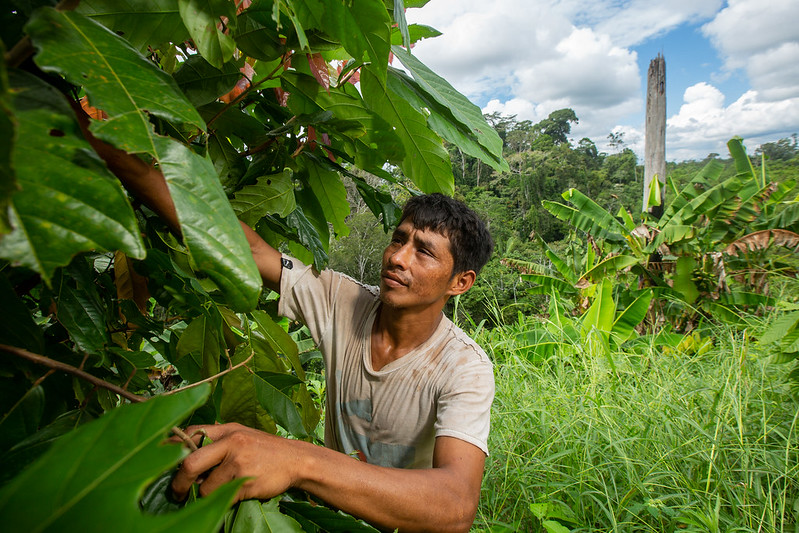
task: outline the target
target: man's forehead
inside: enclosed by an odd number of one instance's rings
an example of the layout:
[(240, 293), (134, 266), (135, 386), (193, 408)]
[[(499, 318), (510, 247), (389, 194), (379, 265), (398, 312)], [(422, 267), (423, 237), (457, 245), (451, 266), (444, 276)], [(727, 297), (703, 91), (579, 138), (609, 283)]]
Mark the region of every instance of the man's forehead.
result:
[(428, 228), (417, 226), (411, 219), (405, 219), (395, 230), (395, 234), (397, 232), (408, 235), (412, 233), (418, 233), (417, 238), (425, 239), (426, 238), (434, 238), (439, 237), (449, 241), (449, 234), (445, 231), (428, 227)]

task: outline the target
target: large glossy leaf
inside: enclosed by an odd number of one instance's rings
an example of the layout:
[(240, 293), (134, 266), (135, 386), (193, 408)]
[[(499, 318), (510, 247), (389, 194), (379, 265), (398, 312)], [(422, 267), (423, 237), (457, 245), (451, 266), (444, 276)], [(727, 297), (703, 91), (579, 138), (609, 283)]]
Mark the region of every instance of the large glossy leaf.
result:
[(300, 524), (292, 518), (281, 513), (278, 506), (278, 498), (263, 502), (255, 500), (244, 501), (239, 504), (234, 521), (228, 533), (288, 533), (295, 532), (300, 533), (304, 531)]
[(119, 0), (81, 0), (76, 11), (99, 22), (123, 37), (138, 50), (145, 52), (149, 46), (155, 47), (166, 42), (181, 43), (189, 38), (189, 34), (184, 25), (179, 12), (177, 0), (146, 0), (126, 1), (121, 10)]
[(209, 160), (194, 153), (183, 145), (165, 138), (156, 138), (157, 155), (177, 211), (184, 239), (197, 267), (211, 278), (228, 298), (235, 311), (246, 311), (255, 307), (261, 289), (262, 281), (242, 229), (219, 183), (213, 165)]
[(276, 353), (281, 353), (289, 360), (290, 364), (296, 373), (300, 380), (305, 380), (305, 375), (299, 359), (298, 347), (294, 341), (284, 329), (278, 324), (264, 311), (253, 311), (252, 316), (258, 326), (257, 332), (260, 333), (269, 345)]
[(34, 77), (16, 71), (11, 78), (14, 88), (14, 103), (19, 119), (19, 143), (15, 144), (17, 178), (22, 189), (12, 197), (11, 214), (15, 230), (0, 240), (0, 256), (35, 270), (49, 283), (56, 268), (67, 264), (76, 253), (91, 250), (122, 250), (132, 257), (142, 258), (145, 252), (135, 217), (122, 188), (80, 133), (80, 129), (67, 102), (58, 91)]
[(251, 343), (239, 345), (232, 359), (234, 364), (240, 363), (252, 356), (250, 363), (224, 376), (222, 383), (222, 395), (219, 409), (221, 422), (237, 422), (244, 425), (272, 433), (276, 433), (276, 425), (274, 420), (258, 401), (255, 392), (255, 385), (252, 372), (257, 371), (284, 371), (284, 367), (266, 342), (251, 338)]
[(587, 312), (582, 316), (582, 329), (584, 334), (590, 333), (593, 329), (605, 334), (609, 334), (612, 329), (614, 321), (616, 308), (612, 296), (612, 283), (605, 281), (598, 286), (596, 294), (591, 306)]
[(402, 171), (425, 193), (440, 192), (450, 195), (454, 192), (454, 179), (448, 154), (444, 148), (441, 139), (428, 128), (425, 116), (413, 109), (410, 104), (389, 90), (368, 70), (363, 70), (361, 78), (364, 99), (370, 108), (393, 126), (405, 149), (405, 155), (401, 163)]
[(377, 77), (382, 83), (385, 78), (389, 55), (391, 34), (390, 26), (391, 22), (389, 15), (382, 2), (370, 0), (355, 0), (347, 3), (336, 1), (325, 2), (325, 12), (326, 32), (340, 41), (344, 48), (358, 61), (369, 62)]
[(389, 68), (387, 82), (389, 89), (407, 101), (417, 111), (427, 115), (427, 121), (430, 128), (447, 141), (455, 145), (464, 153), (480, 159), (498, 170), (507, 170), (482, 147), (466, 125), (456, 120), (452, 115), (449, 109), (438, 103), (425, 92), (416, 81), (403, 72), (393, 68)]
[(256, 395), (261, 405), (275, 420), (281, 426), (292, 435), (298, 438), (308, 438), (308, 432), (303, 422), (302, 416), (292, 397), (291, 387), (303, 384), (295, 377), (290, 375), (277, 373), (258, 372), (253, 377)]
[[(91, 354), (100, 354), (110, 339), (107, 329), (107, 321), (104, 311), (105, 307), (101, 301), (96, 286), (91, 282), (91, 278), (81, 271), (81, 261), (77, 260), (69, 269), (65, 269), (54, 280), (54, 289), (59, 296), (57, 303), (56, 315), (59, 321), (67, 331), (79, 350)], [(74, 278), (69, 275), (74, 273)]]
[(220, 22), (220, 17), (226, 17), (228, 23), (235, 27), (236, 16), (234, 3), (226, 0), (178, 0), (178, 5), (181, 17), (199, 52), (209, 63), (217, 68), (222, 68), (223, 64), (231, 58), (235, 49), (235, 42), (232, 37), (224, 33), (217, 27)]
[(92, 130), (95, 135), (128, 152), (155, 154), (152, 127), (144, 110), (171, 122), (191, 124), (203, 128), (205, 124), (195, 109), (186, 99), (172, 78), (141, 55), (123, 39), (99, 24), (77, 14), (45, 8), (36, 12), (26, 28), (38, 52), (34, 59), (44, 71), (57, 71), (73, 83), (84, 87), (92, 105), (101, 109), (109, 115), (108, 120), (94, 124)]
[(619, 272), (639, 262), (637, 258), (627, 255), (616, 255), (603, 260), (581, 276), (581, 280), (587, 280), (593, 283), (597, 283), (606, 277), (610, 276), (613, 277)]
[(174, 531), (176, 527), (196, 532), (216, 530), (240, 483), (229, 484), (179, 512), (160, 516), (144, 515), (139, 508), (138, 500), (144, 488), (160, 474), (176, 464), (182, 455), (180, 446), (162, 444), (170, 427), (176, 425), (204, 402), (208, 394), (208, 387), (202, 387), (171, 396), (155, 398), (141, 404), (124, 406), (106, 413), (102, 418), (87, 424), (59, 439), (48, 452), (0, 491), (0, 514), (5, 528), (11, 531), (40, 532), (102, 532), (113, 531), (121, 533), (158, 532)]
[(307, 157), (304, 160), (307, 180), (322, 209), (326, 221), (332, 225), (337, 237), (343, 237), (349, 235), (349, 228), (346, 224), (346, 218), (350, 213), (350, 207), (347, 197), (347, 191), (338, 173), (331, 170), (322, 165), (315, 164), (314, 159)]
[[(503, 142), (495, 130), (487, 124), (479, 107), (469, 101), (466, 97), (456, 90), (444, 79), (436, 74), (409, 52), (397, 46), (393, 46), (392, 50), (394, 54), (410, 72), (415, 80), (428, 97), (432, 99), (449, 112), (456, 122), (456, 127), (465, 127), (466, 131), (473, 136), (484, 150), (472, 155), (481, 159), (499, 171), (508, 171), (509, 167), (502, 157)], [(442, 119), (449, 120), (449, 117), (442, 115)]]
[(373, 533), (377, 530), (349, 515), (321, 506), (306, 502), (285, 500), (280, 502), (280, 508), (288, 515), (293, 517), (302, 524), (304, 531), (311, 533), (321, 533), (329, 531), (344, 531), (356, 533)]
[(256, 12), (248, 10), (239, 15), (237, 25), (233, 35), (239, 49), (243, 51), (247, 56), (264, 61), (270, 61), (279, 57), (285, 52), (286, 46), (281, 41), (277, 26), (271, 16), (264, 17), (260, 16), (251, 16)]
[(196, 381), (217, 374), (220, 369), (220, 358), (224, 349), (224, 342), (221, 329), (221, 318), (215, 310), (203, 314), (193, 320), (182, 333), (177, 345), (177, 357), (173, 362), (179, 370), (182, 377), (191, 381)]
[(188, 57), (174, 74), (174, 78), (192, 104), (198, 107), (215, 101), (218, 97), (231, 91), (241, 76), (239, 69), (232, 63), (227, 63), (218, 68), (212, 65), (200, 55), (193, 55)]
[(645, 317), (649, 307), (653, 295), (652, 291), (646, 291), (645, 293), (637, 297), (616, 319), (613, 324), (612, 331), (612, 337), (618, 345), (630, 339), (635, 331), (635, 327), (639, 325)]
[(268, 214), (276, 214), (284, 218), (295, 209), (296, 205), (291, 169), (278, 174), (265, 175), (257, 179), (255, 184), (244, 187), (236, 193), (234, 199), (230, 202), (239, 219), (251, 226), (255, 226), (259, 220)]

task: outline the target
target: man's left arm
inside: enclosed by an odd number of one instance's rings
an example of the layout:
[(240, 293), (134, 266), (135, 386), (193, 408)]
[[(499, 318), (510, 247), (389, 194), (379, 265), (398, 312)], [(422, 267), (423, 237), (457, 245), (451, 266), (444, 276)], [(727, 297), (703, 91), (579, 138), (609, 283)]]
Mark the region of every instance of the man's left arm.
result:
[[(432, 469), (403, 469), (382, 467), (362, 462), (342, 453), (302, 441), (289, 440), (235, 424), (202, 427), (212, 442), (187, 457), (173, 482), (173, 489), (177, 496), (184, 495), (199, 476), (213, 469), (200, 485), (200, 495), (208, 494), (222, 484), (236, 478), (251, 477), (240, 490), (239, 499), (269, 499), (292, 487), (308, 491), (331, 505), (379, 527), (404, 531), (468, 531), (473, 523), (478, 504), (485, 459), (485, 453), (474, 445), (453, 437), (438, 437), (435, 444)], [(190, 434), (199, 428), (188, 428)]]

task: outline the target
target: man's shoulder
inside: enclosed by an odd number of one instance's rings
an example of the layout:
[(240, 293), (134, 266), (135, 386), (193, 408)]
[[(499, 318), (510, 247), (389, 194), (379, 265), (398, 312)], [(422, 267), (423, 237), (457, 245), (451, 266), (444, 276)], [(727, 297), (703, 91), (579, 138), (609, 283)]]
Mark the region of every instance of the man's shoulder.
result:
[(445, 349), (448, 353), (450, 358), (455, 358), (457, 362), (462, 364), (467, 363), (484, 365), (490, 368), (493, 366), (491, 360), (481, 346), (471, 337), (459, 327), (446, 317), (444, 317), (446, 330), (442, 339), (442, 343), (446, 345)]

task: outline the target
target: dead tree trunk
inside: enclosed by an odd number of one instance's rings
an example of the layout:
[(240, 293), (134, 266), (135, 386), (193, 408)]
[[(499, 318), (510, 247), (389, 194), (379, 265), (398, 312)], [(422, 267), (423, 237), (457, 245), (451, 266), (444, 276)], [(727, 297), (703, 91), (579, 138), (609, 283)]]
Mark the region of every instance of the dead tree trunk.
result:
[(651, 207), (649, 211), (654, 217), (659, 218), (663, 212), (663, 193), (665, 189), (666, 175), (665, 147), (666, 111), (666, 97), (665, 90), (666, 78), (664, 57), (660, 54), (650, 62), (648, 74), (645, 138), (644, 186), (643, 191), (643, 210), (647, 210), (647, 201), (650, 195), (653, 180), (657, 179), (660, 183), (660, 205)]

